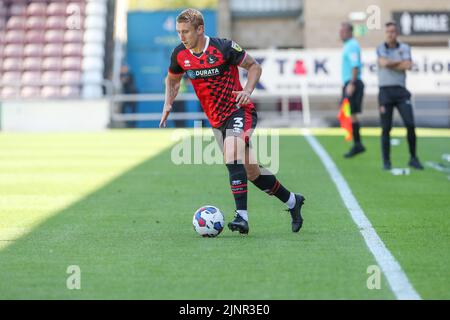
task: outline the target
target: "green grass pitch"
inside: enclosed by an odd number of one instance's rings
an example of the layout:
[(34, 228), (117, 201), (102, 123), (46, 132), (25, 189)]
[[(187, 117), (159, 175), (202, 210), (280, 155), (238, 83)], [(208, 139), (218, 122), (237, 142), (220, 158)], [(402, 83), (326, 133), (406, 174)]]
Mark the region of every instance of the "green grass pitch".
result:
[[(304, 227), (298, 235), (290, 232), (290, 218), (279, 201), (249, 186), (250, 235), (241, 236), (226, 229), (216, 238), (201, 238), (194, 232), (191, 224), (194, 211), (205, 203), (215, 205), (223, 211), (227, 222), (232, 219), (234, 202), (228, 184), (228, 173), (223, 165), (174, 165), (171, 161), (172, 130), (148, 130), (136, 131), (119, 130), (93, 134), (0, 134), (0, 299), (396, 299), (383, 275), (380, 289), (369, 290), (367, 268), (376, 262), (351, 218), (327, 172), (303, 136), (292, 130), (280, 131), (280, 169), (277, 177), (288, 189), (305, 194)], [(423, 299), (450, 299), (450, 175), (427, 167), (424, 172), (412, 171), (410, 175), (395, 176), (381, 170), (379, 132), (362, 131), (368, 152), (348, 161), (341, 156), (350, 146), (343, 141), (342, 132), (318, 130), (317, 137), (336, 163), (380, 237), (400, 264), (414, 287)], [(417, 134), (420, 160), (438, 162), (443, 153), (450, 153), (450, 136), (447, 131), (428, 131), (428, 135)], [(75, 264), (81, 269), (81, 290), (69, 290), (65, 284), (68, 278), (67, 267)], [(392, 147), (393, 167), (405, 167), (408, 159), (405, 140), (402, 136), (400, 146)]]

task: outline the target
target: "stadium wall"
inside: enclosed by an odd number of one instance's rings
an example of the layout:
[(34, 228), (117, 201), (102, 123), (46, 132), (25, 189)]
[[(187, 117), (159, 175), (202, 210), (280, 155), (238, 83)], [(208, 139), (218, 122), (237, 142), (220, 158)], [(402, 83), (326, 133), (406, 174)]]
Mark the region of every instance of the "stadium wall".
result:
[(109, 101), (105, 99), (93, 100), (53, 101), (46, 100), (38, 101), (4, 101), (0, 106), (0, 130), (10, 132), (84, 132), (105, 130), (109, 126), (110, 118), (110, 110)]

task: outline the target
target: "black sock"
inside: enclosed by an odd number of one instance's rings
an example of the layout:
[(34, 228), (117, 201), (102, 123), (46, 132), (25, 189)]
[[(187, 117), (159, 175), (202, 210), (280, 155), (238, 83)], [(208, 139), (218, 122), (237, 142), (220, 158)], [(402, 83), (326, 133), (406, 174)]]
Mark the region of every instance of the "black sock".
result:
[(235, 201), (236, 206), (236, 210), (247, 210), (247, 176), (245, 168), (243, 164), (234, 163), (225, 164), (228, 168), (230, 181), (231, 190), (233, 194)]
[(355, 145), (360, 144), (361, 144), (360, 129), (360, 127), (359, 122), (354, 122), (353, 121), (352, 126), (353, 137)]
[(256, 187), (270, 195), (274, 195), (284, 203), (288, 201), (290, 196), (290, 192), (279, 182), (273, 174), (261, 174), (254, 180), (252, 182)]
[(382, 154), (384, 163), (385, 162), (390, 162), (390, 135), (389, 131), (385, 130), (383, 130), (381, 138)]
[(411, 158), (416, 158), (416, 141), (415, 128), (413, 127), (407, 127), (407, 137), (409, 148)]

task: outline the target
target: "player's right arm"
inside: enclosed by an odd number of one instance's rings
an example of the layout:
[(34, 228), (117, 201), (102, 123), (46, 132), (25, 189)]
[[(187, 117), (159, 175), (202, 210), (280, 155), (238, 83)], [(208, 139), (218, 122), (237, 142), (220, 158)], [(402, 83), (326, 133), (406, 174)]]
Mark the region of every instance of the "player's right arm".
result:
[(172, 106), (178, 93), (183, 75), (185, 70), (182, 69), (177, 60), (178, 46), (172, 53), (171, 60), (167, 76), (165, 80), (165, 100), (161, 120), (159, 126), (161, 128), (166, 126), (167, 117), (168, 118), (172, 108)]
[(169, 72), (165, 80), (165, 100), (161, 120), (159, 126), (161, 128), (166, 126), (166, 122), (172, 108), (172, 106), (177, 95), (178, 94), (183, 74), (173, 74)]

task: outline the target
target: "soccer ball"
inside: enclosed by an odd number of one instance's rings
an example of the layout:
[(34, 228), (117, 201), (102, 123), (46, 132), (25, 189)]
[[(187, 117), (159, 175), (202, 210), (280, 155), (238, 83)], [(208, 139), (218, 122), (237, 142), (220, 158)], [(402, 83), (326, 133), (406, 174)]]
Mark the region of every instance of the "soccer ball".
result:
[(222, 213), (218, 208), (213, 206), (208, 205), (200, 208), (196, 211), (193, 218), (193, 222), (194, 230), (200, 235), (204, 237), (215, 237), (221, 233), (224, 227), (224, 217)]

